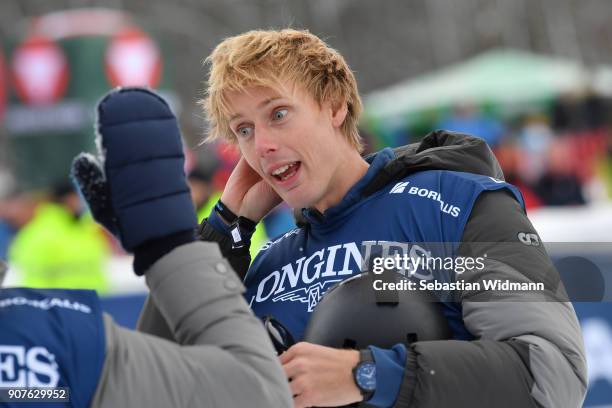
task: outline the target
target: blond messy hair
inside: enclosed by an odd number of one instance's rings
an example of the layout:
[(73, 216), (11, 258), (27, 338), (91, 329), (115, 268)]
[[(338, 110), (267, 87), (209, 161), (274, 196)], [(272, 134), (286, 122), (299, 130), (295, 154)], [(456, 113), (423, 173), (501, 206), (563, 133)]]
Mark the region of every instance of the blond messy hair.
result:
[(247, 87), (262, 86), (273, 88), (279, 87), (281, 79), (300, 86), (321, 106), (325, 102), (330, 102), (334, 107), (343, 102), (347, 103), (348, 113), (340, 129), (351, 145), (361, 152), (363, 148), (362, 140), (358, 132), (357, 126), (362, 110), (362, 103), (358, 93), (356, 81), (352, 72), (343, 57), (319, 38), (307, 31), (285, 29), (276, 31), (254, 30), (226, 39), (219, 44), (205, 61), (210, 67), (206, 97), (200, 102), (209, 120), (209, 132), (207, 142), (221, 137), (235, 144), (236, 138), (229, 125), (230, 110), (227, 100), (227, 92), (235, 91), (244, 92)]

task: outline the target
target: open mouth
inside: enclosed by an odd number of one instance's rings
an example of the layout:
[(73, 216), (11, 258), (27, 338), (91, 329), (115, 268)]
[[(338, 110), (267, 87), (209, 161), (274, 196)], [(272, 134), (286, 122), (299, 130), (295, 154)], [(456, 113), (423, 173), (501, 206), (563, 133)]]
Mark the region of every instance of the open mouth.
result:
[(272, 176), (278, 181), (283, 182), (288, 180), (295, 176), (300, 168), (301, 162), (297, 161), (295, 162), (289, 163), (280, 167), (276, 169), (272, 172)]

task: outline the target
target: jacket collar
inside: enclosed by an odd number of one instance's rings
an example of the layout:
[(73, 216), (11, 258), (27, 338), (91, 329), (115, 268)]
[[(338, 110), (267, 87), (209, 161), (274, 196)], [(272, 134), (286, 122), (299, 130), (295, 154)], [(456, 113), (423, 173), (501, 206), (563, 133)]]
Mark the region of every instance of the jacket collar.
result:
[(323, 213), (314, 208), (302, 209), (302, 213), (308, 222), (314, 224), (321, 224), (326, 223), (345, 213), (348, 209), (360, 201), (363, 197), (361, 191), (387, 163), (396, 156), (391, 148), (386, 148), (376, 153), (365, 158), (370, 165), (365, 175), (352, 186), (340, 202), (336, 205), (329, 208)]

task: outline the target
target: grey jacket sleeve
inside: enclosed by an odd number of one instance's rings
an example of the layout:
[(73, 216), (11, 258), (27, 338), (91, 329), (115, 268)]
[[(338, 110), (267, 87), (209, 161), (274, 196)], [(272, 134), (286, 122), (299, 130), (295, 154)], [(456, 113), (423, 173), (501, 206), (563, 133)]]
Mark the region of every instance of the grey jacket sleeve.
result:
[(293, 405), (288, 385), (274, 351), (261, 324), (251, 313), (242, 296), (243, 286), (215, 244), (198, 242), (179, 247), (156, 262), (145, 276), (156, 311), (163, 318), (176, 343), (149, 334), (128, 330), (115, 324), (109, 317), (105, 315), (106, 343), (106, 357), (98, 387), (91, 403), (92, 407), (287, 407)]
[(175, 342), (176, 340), (173, 333), (165, 319), (161, 314), (154, 302), (150, 294), (149, 294), (146, 299), (140, 314), (137, 324), (137, 330), (140, 332), (149, 334)]
[(483, 193), (477, 201), (463, 234), (463, 244), (459, 251), (462, 256), (479, 256), (486, 253), (485, 267), (482, 271), (464, 274), (460, 279), (476, 282), (486, 279), (508, 279), (514, 282), (543, 282), (546, 290), (530, 295), (523, 292), (510, 291), (493, 293), (482, 291), (462, 292), (460, 296), (464, 325), (476, 337), (476, 341), (428, 341), (413, 343), (408, 350), (405, 375), (396, 403), (397, 407), (555, 407), (581, 407), (587, 388), (587, 374), (584, 348), (580, 328), (572, 305), (568, 302), (558, 275), (542, 245), (520, 243), (519, 233), (536, 234), (535, 230), (516, 201), (505, 191)]
[[(204, 219), (197, 229), (196, 234), (199, 240), (218, 244), (220, 250), (224, 258), (228, 260), (234, 270), (242, 281), (246, 275), (251, 260), (248, 246), (237, 249), (232, 248), (232, 241), (230, 237), (217, 231)], [(168, 325), (155, 304), (150, 295), (148, 295), (140, 315), (136, 330), (170, 340), (175, 341), (173, 334)]]
[[(242, 281), (246, 275), (251, 260), (248, 246), (237, 249), (232, 248), (232, 241), (230, 237), (217, 231), (204, 219), (197, 229), (196, 234), (199, 240), (218, 244), (220, 250), (224, 258), (228, 260), (234, 270)], [(175, 341), (173, 334), (168, 325), (155, 304), (150, 295), (148, 295), (140, 315), (136, 330), (170, 340)]]

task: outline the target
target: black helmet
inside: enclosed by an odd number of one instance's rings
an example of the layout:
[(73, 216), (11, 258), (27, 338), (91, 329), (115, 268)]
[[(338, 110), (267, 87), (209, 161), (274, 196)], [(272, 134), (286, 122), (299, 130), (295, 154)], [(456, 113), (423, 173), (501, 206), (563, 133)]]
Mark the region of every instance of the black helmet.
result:
[(418, 281), (412, 280), (415, 284), (416, 290), (408, 290), (378, 291), (373, 288), (374, 281), (380, 279), (386, 282), (392, 280), (396, 283), (410, 280), (394, 272), (376, 275), (365, 272), (341, 282), (329, 289), (313, 312), (305, 332), (304, 341), (337, 348), (364, 348), (370, 345), (389, 348), (398, 343), (410, 343), (416, 341), (449, 339), (452, 334), (437, 298), (429, 292), (418, 290)]

